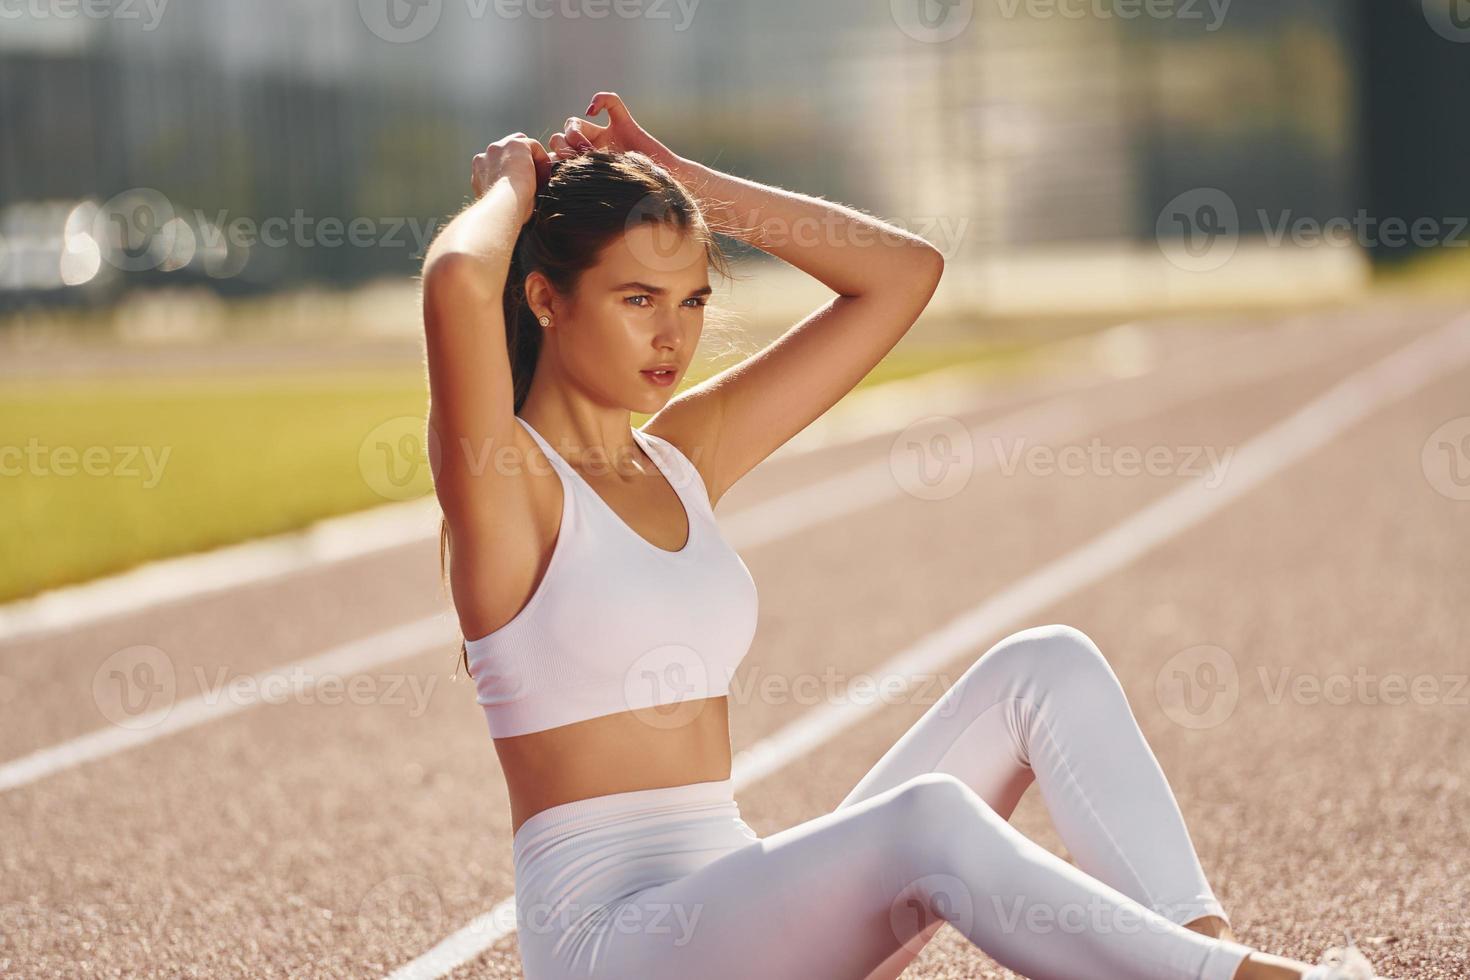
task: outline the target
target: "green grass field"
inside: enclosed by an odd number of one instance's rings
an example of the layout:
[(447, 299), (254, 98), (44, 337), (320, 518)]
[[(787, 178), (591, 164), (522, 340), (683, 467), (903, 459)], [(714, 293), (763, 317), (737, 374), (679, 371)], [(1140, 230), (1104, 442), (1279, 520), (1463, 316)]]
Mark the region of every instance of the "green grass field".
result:
[[(421, 444), (428, 396), (420, 364), (400, 369), (265, 373), (174, 378), (85, 379), (8, 383), (0, 394), (0, 515), (5, 545), (0, 562), (0, 602), (113, 573), (152, 559), (189, 553), (302, 527), (318, 519), (432, 493), (432, 482)], [(938, 348), (897, 349), (864, 380), (864, 387), (962, 362), (1003, 370), (1024, 358), (1024, 347), (978, 343)], [(690, 385), (725, 365), (691, 375)]]
[[(420, 371), (407, 370), (307, 376), (282, 374), (189, 379), (95, 380), (8, 385), (0, 397), (0, 447), (5, 447), (0, 495), (7, 545), (0, 567), (0, 601), (117, 571), (150, 559), (190, 552), (303, 526), (319, 518), (385, 502), (359, 468), (359, 451), (375, 428), (396, 418), (422, 420), (426, 402)], [(430, 489), (427, 472), (407, 475), (409, 493)]]

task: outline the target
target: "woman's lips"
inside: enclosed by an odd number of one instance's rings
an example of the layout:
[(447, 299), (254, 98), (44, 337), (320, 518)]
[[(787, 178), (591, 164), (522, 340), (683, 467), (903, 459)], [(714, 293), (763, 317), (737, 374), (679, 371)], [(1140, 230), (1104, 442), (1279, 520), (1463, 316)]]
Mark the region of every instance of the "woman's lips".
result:
[(673, 369), (668, 369), (660, 371), (645, 370), (640, 372), (644, 377), (654, 384), (663, 387), (671, 386), (675, 381), (677, 377), (677, 371)]

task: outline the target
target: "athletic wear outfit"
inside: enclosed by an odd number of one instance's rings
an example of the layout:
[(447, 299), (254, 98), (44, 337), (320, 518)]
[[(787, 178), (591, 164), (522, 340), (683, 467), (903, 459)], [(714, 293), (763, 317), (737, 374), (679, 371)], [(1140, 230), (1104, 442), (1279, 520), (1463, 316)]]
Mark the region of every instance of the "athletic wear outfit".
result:
[(756, 629), (758, 602), (755, 584), (740, 556), (721, 538), (700, 474), (669, 442), (633, 428), (635, 438), (676, 491), (688, 515), (688, 536), (681, 550), (673, 553), (654, 545), (632, 530), (529, 424), (516, 417), (536, 441), (562, 479), (563, 503), (560, 529), (543, 578), (530, 599), (510, 621), (487, 636), (466, 642), (467, 654), (492, 737), (514, 736), (617, 712), (727, 694), (730, 680), (750, 645)]
[[(612, 794), (553, 806), (530, 817), (513, 837), (518, 935), (526, 980), (569, 978), (867, 980), (897, 976), (945, 920), (1004, 966), (1029, 977), (1074, 980), (1229, 980), (1251, 948), (1193, 932), (1181, 924), (1210, 913), (1229, 920), (1205, 878), (1174, 798), (1110, 666), (1091, 640), (1072, 627), (1053, 625), (1013, 633), (976, 660), (829, 813), (761, 839), (742, 819), (729, 779)], [(548, 567), (530, 602), (503, 628), (466, 644), (480, 700), (494, 736), (536, 731), (614, 712), (723, 695), (755, 632), (755, 587), (743, 562), (719, 533), (699, 472), (672, 443), (634, 428), (635, 437), (677, 492), (688, 515), (689, 537), (678, 553), (657, 548), (632, 530), (532, 427), (522, 421), (561, 477), (564, 499), (561, 529)], [(1035, 780), (1076, 867), (1018, 832), (1007, 821), (1024, 791)]]

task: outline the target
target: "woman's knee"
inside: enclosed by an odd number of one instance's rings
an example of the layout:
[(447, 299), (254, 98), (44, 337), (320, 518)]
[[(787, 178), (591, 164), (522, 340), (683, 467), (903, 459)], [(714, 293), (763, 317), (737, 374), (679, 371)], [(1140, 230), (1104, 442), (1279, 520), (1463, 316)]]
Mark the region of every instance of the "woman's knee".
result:
[(1001, 833), (1006, 822), (975, 790), (953, 774), (936, 771), (915, 776), (894, 788), (889, 815), (895, 822), (895, 830), (916, 868), (933, 870), (944, 866), (954, 847), (975, 847), (978, 843), (976, 836), (988, 830)]
[(1012, 634), (991, 647), (980, 659), (996, 658), (991, 663), (1038, 678), (1051, 690), (1064, 684), (1117, 683), (1116, 675), (1098, 645), (1082, 630), (1066, 624), (1051, 624), (1029, 628)]

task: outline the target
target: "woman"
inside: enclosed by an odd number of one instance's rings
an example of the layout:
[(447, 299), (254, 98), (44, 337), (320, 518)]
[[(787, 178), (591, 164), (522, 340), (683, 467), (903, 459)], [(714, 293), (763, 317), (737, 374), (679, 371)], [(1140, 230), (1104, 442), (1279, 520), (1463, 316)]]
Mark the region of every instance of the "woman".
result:
[[(734, 482), (849, 392), (910, 328), (938, 285), (944, 261), (927, 242), (844, 206), (741, 180), (677, 156), (640, 127), (616, 94), (598, 93), (586, 114), (609, 113), (607, 126), (572, 117), (546, 146), (515, 132), (473, 159), (474, 202), (449, 223), (425, 255), (423, 289), (437, 494), (446, 517), (440, 540), (472, 674), (510, 790), (519, 942), (527, 978), (855, 978), (896, 976), (946, 920), (997, 961), (1031, 978), (1371, 978), (1371, 968), (1349, 943), (1349, 965), (1311, 965), (1258, 952), (1233, 940), (1226, 914), (1206, 881), (1172, 794), (1108, 663), (1088, 637), (1065, 625), (1025, 629), (990, 648), (830, 813), (762, 839), (742, 820), (732, 793), (727, 691), (754, 634), (758, 599), (746, 566), (720, 535), (711, 509)], [(711, 266), (726, 269), (711, 229), (722, 229), (816, 277), (838, 296), (759, 354), (671, 398), (701, 339)], [(1038, 782), (1075, 867), (1013, 829), (1007, 819), (1031, 781)], [(630, 427), (630, 412), (653, 415), (641, 430)]]

